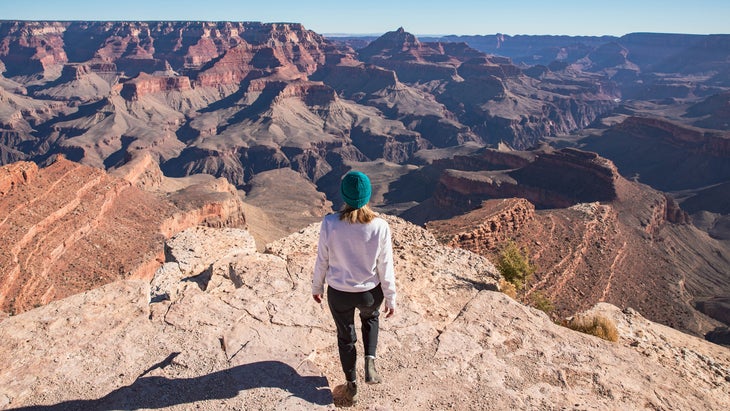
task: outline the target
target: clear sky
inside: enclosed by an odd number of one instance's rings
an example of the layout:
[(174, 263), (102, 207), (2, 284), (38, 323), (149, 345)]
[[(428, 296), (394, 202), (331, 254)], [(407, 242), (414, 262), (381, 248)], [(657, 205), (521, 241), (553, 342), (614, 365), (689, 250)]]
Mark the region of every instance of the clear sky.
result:
[(194, 0), (0, 0), (0, 19), (45, 20), (179, 20), (297, 22), (321, 34), (381, 34), (401, 27), (414, 34), (510, 34), (621, 35), (633, 32), (653, 32), (707, 34), (730, 34), (730, 0), (692, 0), (686, 1), (662, 0), (503, 0), (499, 2), (487, 0), (362, 0), (358, 1), (336, 0)]

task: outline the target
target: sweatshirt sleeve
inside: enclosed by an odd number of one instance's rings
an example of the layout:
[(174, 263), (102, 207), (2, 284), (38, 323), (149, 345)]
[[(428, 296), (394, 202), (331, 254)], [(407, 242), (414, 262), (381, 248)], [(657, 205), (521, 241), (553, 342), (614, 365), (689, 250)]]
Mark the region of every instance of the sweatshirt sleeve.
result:
[(324, 285), (326, 273), (329, 267), (329, 250), (327, 244), (327, 230), (325, 220), (323, 220), (320, 227), (320, 232), (317, 251), (317, 257), (315, 263), (312, 284), (312, 295), (320, 295), (324, 293)]
[(384, 233), (381, 236), (381, 243), (380, 252), (378, 256), (377, 269), (378, 274), (385, 300), (386, 307), (396, 309), (396, 290), (394, 266), (392, 246), (391, 234), (389, 226), (386, 221)]

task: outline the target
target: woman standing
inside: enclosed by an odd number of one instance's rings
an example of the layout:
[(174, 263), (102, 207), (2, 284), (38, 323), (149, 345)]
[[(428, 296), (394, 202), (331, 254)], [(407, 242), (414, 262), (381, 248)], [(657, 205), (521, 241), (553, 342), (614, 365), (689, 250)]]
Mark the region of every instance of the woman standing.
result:
[(356, 345), (357, 337), (354, 322), (354, 312), (358, 308), (362, 326), (362, 336), (365, 354), (365, 382), (373, 384), (381, 381), (375, 367), (375, 362), (379, 325), (379, 307), (384, 300), (386, 318), (395, 315), (396, 292), (390, 229), (387, 222), (377, 216), (368, 206), (372, 190), (369, 178), (363, 172), (351, 171), (342, 179), (340, 191), (346, 206), (338, 213), (326, 216), (321, 225), (318, 247), (318, 254), (314, 269), (312, 292), (315, 302), (321, 303), (326, 280), (328, 304), (336, 325), (340, 360), (347, 381), (346, 394), (354, 403), (357, 394), (356, 373)]

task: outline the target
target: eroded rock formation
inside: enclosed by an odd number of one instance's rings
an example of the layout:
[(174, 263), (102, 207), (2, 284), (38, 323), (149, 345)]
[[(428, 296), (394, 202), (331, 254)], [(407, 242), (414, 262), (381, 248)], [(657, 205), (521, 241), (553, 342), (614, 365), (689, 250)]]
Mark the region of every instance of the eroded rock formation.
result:
[(450, 246), (463, 248), (478, 254), (489, 254), (510, 239), (515, 237), (535, 216), (535, 208), (533, 204), (523, 198), (511, 198), (509, 199), (489, 200), (476, 210), (457, 219), (431, 221), (426, 224), (427, 229), (433, 233), (439, 241)]
[(193, 185), (168, 196), (141, 190), (125, 179), (110, 176), (102, 170), (81, 165), (59, 157), (52, 165), (39, 170), (34, 163), (16, 163), (0, 168), (0, 207), (3, 217), (0, 221), (0, 232), (9, 245), (0, 251), (0, 306), (4, 312), (19, 313), (47, 303), (121, 279), (130, 278), (149, 279), (161, 262), (160, 246), (164, 239), (188, 227), (200, 224), (215, 226), (241, 226), (245, 224), (241, 203), (234, 189), (224, 180)]
[[(30, 110), (19, 111), (15, 122), (5, 124), (8, 137), (0, 147), (3, 161), (30, 160), (42, 162), (57, 152), (95, 167), (113, 168), (142, 151), (152, 151), (168, 175), (208, 172), (243, 187), (255, 173), (282, 167), (300, 168), (301, 159), (289, 158), (288, 153), (296, 149), (313, 150), (343, 146), (371, 160), (383, 158), (400, 164), (410, 162), (416, 150), (433, 147), (450, 147), (472, 142), (497, 144), (501, 139), (518, 148), (530, 147), (544, 136), (583, 128), (613, 105), (612, 92), (596, 77), (573, 79), (567, 87), (555, 85), (568, 78), (555, 80), (555, 84), (527, 77), (506, 58), (484, 54), (462, 43), (423, 43), (402, 29), (385, 35), (358, 53), (337, 45), (297, 24), (172, 22), (4, 22), (0, 54), (11, 86), (5, 87), (28, 95), (26, 105), (37, 104), (36, 99), (54, 99), (59, 106), (43, 107), (41, 116)], [(327, 159), (319, 153), (320, 168), (338, 169), (338, 157)], [(272, 148), (266, 153), (248, 154), (251, 146)], [(46, 80), (23, 89), (33, 76), (42, 76)], [(315, 184), (323, 174), (306, 172)]]
[(136, 101), (145, 95), (158, 93), (172, 90), (179, 91), (191, 90), (190, 78), (183, 76), (153, 76), (143, 73), (129, 81), (124, 83), (121, 88), (120, 95), (128, 100)]
[(38, 167), (35, 163), (25, 162), (17, 162), (1, 168), (0, 169), (0, 195), (4, 196), (9, 193), (18, 186), (29, 184), (35, 179), (38, 173)]
[[(298, 24), (265, 24), (253, 22), (4, 22), (3, 27), (4, 39), (0, 54), (10, 76), (43, 72), (68, 62), (83, 62), (91, 60), (101, 63), (114, 63), (131, 76), (162, 68), (167, 64), (175, 71), (204, 68), (208, 63), (212, 63), (210, 69), (219, 74), (218, 80), (240, 81), (247, 74), (240, 68), (271, 65), (273, 55), (279, 55), (283, 59), (292, 61), (301, 71), (313, 71), (319, 63), (323, 63), (328, 48), (321, 48), (324, 38)], [(236, 50), (233, 54), (240, 56), (242, 51), (248, 52), (249, 58), (231, 65), (232, 56), (219, 60), (230, 50)]]
[[(428, 90), (462, 122), (487, 141), (494, 144), (507, 140), (515, 148), (530, 148), (540, 140), (539, 136), (554, 135), (585, 127), (602, 114), (614, 108), (615, 90), (601, 77), (574, 73), (564, 76), (557, 74), (540, 82), (533, 81), (507, 58), (483, 54), (463, 43), (422, 42), (402, 29), (392, 32), (388, 32), (358, 52), (362, 60), (395, 71), (401, 81), (410, 84), (420, 84), (420, 88)], [(529, 101), (536, 97), (541, 100), (540, 110), (536, 110)], [(438, 87), (430, 86), (435, 81)]]
[(616, 168), (611, 162), (593, 153), (572, 149), (553, 150), (550, 147), (530, 152), (500, 152), (496, 150), (485, 150), (477, 154), (466, 156), (456, 156), (451, 160), (434, 160), (434, 166), (445, 169), (439, 180), (438, 185), (434, 193), (434, 203), (436, 207), (455, 214), (477, 208), (485, 199), (519, 197), (524, 198), (541, 208), (565, 208), (580, 202), (603, 201), (610, 201), (616, 198), (616, 182), (620, 177)]
[(716, 320), (703, 315), (692, 306), (692, 299), (726, 295), (730, 288), (730, 284), (723, 268), (727, 264), (723, 256), (714, 252), (724, 247), (720, 241), (707, 240), (701, 231), (686, 223), (686, 214), (671, 206), (673, 200), (647, 187), (621, 179), (615, 182), (617, 197), (609, 201), (579, 203), (567, 208), (535, 210), (531, 203), (521, 200), (496, 199), (485, 201), (479, 208), (464, 215), (447, 220), (429, 222), (427, 226), (442, 242), (474, 251), (497, 260), (501, 248), (509, 241), (514, 241), (526, 250), (537, 270), (526, 292), (526, 301), (535, 293), (541, 293), (555, 303), (555, 315), (560, 318), (571, 315), (571, 311), (583, 310), (598, 302), (607, 302), (620, 306), (633, 308), (652, 320), (701, 336), (720, 325)]
[(657, 139), (663, 143), (678, 147), (685, 151), (720, 157), (730, 157), (730, 138), (722, 133), (711, 133), (701, 129), (694, 129), (661, 119), (631, 116), (615, 127), (616, 132), (630, 134), (636, 138)]
[(619, 123), (598, 135), (591, 136), (583, 140), (585, 149), (597, 152), (602, 156), (609, 158), (617, 165), (622, 175), (628, 178), (635, 178), (658, 189), (672, 191), (703, 187), (726, 181), (730, 176), (730, 138), (725, 131), (703, 129), (656, 117), (641, 116), (629, 116)]

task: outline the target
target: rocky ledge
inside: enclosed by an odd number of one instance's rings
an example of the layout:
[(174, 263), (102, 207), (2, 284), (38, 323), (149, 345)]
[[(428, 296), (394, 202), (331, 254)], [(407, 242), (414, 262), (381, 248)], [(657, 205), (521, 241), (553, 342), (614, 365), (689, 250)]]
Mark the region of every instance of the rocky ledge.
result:
[[(26, 410), (163, 408), (168, 409), (328, 409), (344, 404), (340, 396), (342, 379), (333, 324), (326, 307), (311, 301), (310, 286), (319, 224), (315, 224), (269, 246), (266, 253), (258, 253), (246, 230), (190, 228), (168, 242), (167, 262), (152, 281), (124, 280), (14, 316), (0, 323), (0, 362), (0, 408)], [(391, 217), (399, 297), (398, 315), (383, 321), (377, 362), (386, 383), (378, 385), (360, 384), (360, 401), (356, 409), (463, 409), (467, 410), (534, 409), (623, 409), (726, 410), (730, 405), (730, 355), (726, 349), (647, 321), (635, 311), (600, 303), (592, 311), (615, 321), (620, 336), (616, 344), (558, 326), (543, 313), (520, 304), (495, 290), (495, 268), (485, 259), (466, 251), (440, 246), (428, 231)]]

